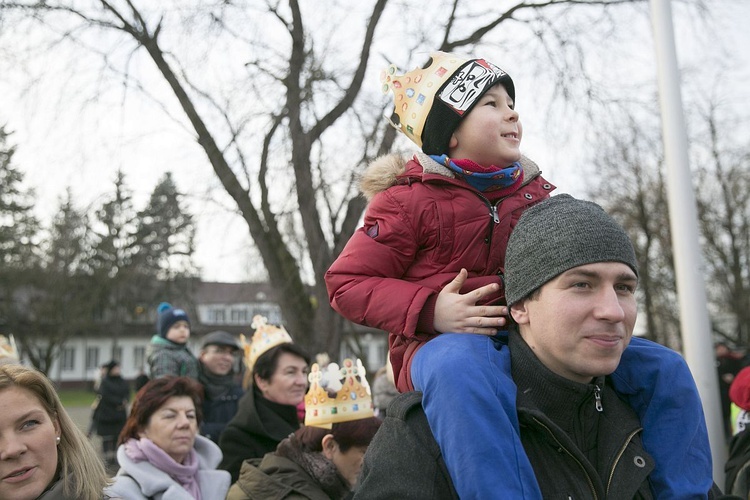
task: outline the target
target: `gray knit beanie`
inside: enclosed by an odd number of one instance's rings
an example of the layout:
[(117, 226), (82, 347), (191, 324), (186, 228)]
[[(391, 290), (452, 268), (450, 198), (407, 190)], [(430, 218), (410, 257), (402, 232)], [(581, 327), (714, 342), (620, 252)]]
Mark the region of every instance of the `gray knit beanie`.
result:
[(629, 237), (622, 227), (598, 205), (592, 202), (576, 199), (568, 194), (554, 196), (531, 207), (524, 212), (512, 232), (507, 247), (505, 263), (506, 304), (511, 305), (526, 297), (546, 283), (569, 269), (587, 264), (612, 261), (626, 264), (638, 275), (635, 253)]

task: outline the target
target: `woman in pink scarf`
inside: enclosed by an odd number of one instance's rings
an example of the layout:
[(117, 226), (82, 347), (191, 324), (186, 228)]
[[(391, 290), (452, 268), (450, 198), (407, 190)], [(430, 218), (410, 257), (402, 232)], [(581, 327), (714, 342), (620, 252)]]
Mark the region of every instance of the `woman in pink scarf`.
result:
[(177, 500), (206, 500), (225, 497), (230, 485), (230, 476), (228, 472), (215, 469), (222, 459), (220, 448), (210, 440), (198, 435), (198, 430), (201, 420), (202, 387), (194, 380), (186, 377), (163, 377), (149, 381), (137, 394), (130, 416), (119, 438), (120, 445), (117, 454), (120, 469), (115, 478), (115, 483), (105, 492), (113, 498)]

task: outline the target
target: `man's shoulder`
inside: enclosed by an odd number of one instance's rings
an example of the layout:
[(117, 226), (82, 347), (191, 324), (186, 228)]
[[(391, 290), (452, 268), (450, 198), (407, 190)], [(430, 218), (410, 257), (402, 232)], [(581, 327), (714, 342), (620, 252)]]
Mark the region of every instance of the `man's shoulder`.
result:
[(455, 492), (437, 443), (428, 424), (422, 405), (422, 392), (408, 392), (400, 394), (394, 398), (388, 408), (387, 415), (367, 450), (359, 485), (354, 496), (355, 500), (371, 500), (387, 498), (406, 498), (440, 500), (452, 500), (458, 498)]
[[(411, 414), (411, 418), (418, 417), (420, 412), (423, 416), (425, 414), (421, 405), (422, 401), (422, 392), (416, 391), (412, 391), (408, 392), (402, 393), (394, 397), (388, 408), (388, 416), (400, 420), (404, 420)], [(416, 411), (417, 415), (412, 414)]]
[(434, 460), (441, 456), (440, 449), (435, 439), (422, 406), (422, 393), (418, 391), (412, 391), (397, 395), (388, 407), (387, 414), (381, 427), (383, 431), (378, 438), (382, 446), (397, 449), (420, 449), (419, 454), (426, 452)]

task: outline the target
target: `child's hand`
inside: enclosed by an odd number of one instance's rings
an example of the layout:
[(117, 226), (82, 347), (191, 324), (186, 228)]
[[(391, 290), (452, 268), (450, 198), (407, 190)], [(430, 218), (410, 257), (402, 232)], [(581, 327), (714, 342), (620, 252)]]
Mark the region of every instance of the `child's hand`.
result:
[(434, 323), (435, 330), (439, 332), (466, 333), (493, 335), (497, 332), (497, 328), (504, 326), (507, 322), (505, 317), (509, 314), (506, 306), (475, 305), (476, 303), (485, 297), (497, 292), (499, 284), (489, 284), (465, 294), (460, 294), (460, 290), (468, 276), (467, 270), (462, 269), (454, 280), (445, 286), (438, 295), (435, 306)]

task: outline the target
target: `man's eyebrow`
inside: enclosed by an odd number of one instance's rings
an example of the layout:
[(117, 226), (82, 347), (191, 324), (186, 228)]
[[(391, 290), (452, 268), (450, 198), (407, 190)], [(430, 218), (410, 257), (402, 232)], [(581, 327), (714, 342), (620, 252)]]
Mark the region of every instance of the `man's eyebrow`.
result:
[[(603, 275), (598, 272), (587, 269), (573, 269), (565, 272), (564, 276), (573, 278), (578, 277), (599, 278)], [(616, 279), (618, 281), (624, 281), (637, 282), (638, 278), (633, 273), (627, 272), (623, 272), (617, 274)]]

